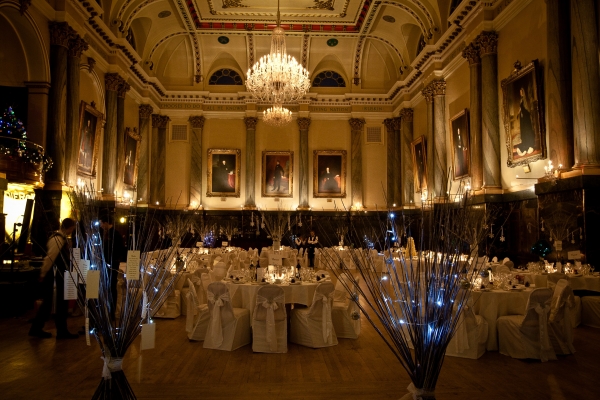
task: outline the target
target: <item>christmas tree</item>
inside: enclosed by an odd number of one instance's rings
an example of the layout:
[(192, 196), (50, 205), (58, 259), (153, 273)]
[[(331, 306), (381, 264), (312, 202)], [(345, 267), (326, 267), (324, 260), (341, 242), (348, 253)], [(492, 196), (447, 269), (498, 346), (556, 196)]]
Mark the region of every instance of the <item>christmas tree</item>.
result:
[(12, 107), (7, 108), (0, 119), (0, 136), (10, 137), (17, 139), (27, 140), (26, 130), (24, 125), (17, 117)]

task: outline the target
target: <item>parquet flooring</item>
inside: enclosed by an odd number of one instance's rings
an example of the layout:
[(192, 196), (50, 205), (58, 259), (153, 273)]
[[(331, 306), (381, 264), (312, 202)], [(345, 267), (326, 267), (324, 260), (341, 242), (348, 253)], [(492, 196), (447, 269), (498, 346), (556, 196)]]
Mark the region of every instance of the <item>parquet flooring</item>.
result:
[[(139, 352), (139, 339), (130, 349), (124, 361), (124, 370), (139, 399), (242, 399), (247, 400), (282, 399), (398, 399), (404, 395), (409, 381), (407, 375), (371, 326), (363, 319), (362, 333), (358, 340), (340, 339), (338, 346), (316, 350), (290, 344), (288, 354), (254, 354), (249, 346), (230, 352), (203, 349), (201, 342), (188, 342), (185, 330), (185, 317), (174, 320), (157, 320), (157, 345), (155, 349)], [(447, 357), (436, 390), (437, 399), (529, 399), (600, 399), (597, 378), (600, 374), (600, 330), (582, 326), (574, 330), (576, 354), (552, 362), (520, 361), (489, 351), (479, 361)], [(89, 399), (101, 378), (102, 362), (97, 344), (87, 347), (84, 339), (64, 341), (32, 339), (27, 336), (31, 313), (18, 318), (0, 319), (0, 399)], [(69, 318), (72, 332), (82, 325), (82, 318)], [(54, 333), (53, 322), (48, 322), (47, 329)]]

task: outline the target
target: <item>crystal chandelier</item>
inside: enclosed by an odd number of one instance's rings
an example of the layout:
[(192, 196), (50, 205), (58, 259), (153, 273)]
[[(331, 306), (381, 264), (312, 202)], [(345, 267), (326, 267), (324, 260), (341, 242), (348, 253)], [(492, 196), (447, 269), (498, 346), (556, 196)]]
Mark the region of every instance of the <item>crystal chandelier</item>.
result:
[(271, 49), (269, 54), (264, 56), (247, 71), (246, 89), (256, 98), (262, 101), (278, 105), (295, 101), (303, 97), (310, 87), (309, 73), (302, 65), (297, 62), (295, 58), (287, 54), (285, 40), (285, 32), (280, 26), (280, 21), (279, 0), (278, 0), (277, 19), (277, 25), (272, 34), (271, 43)]
[(263, 122), (273, 126), (282, 126), (288, 124), (292, 119), (292, 112), (280, 104), (275, 104), (263, 112)]

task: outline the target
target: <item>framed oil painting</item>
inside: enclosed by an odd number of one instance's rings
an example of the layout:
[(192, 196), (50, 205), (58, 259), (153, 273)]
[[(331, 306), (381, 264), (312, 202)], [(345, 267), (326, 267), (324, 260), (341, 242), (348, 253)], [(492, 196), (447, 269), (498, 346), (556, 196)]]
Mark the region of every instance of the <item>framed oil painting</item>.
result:
[(318, 198), (342, 198), (346, 197), (346, 150), (314, 150), (313, 181), (313, 197)]
[(208, 164), (207, 197), (240, 197), (240, 191), (241, 149), (208, 149)]
[(96, 173), (96, 168), (98, 145), (103, 116), (99, 111), (95, 109), (94, 103), (88, 104), (82, 100), (80, 107), (79, 130), (79, 148), (77, 164), (77, 172), (81, 175), (95, 177)]
[(125, 135), (124, 139), (125, 143), (124, 147), (125, 149), (125, 157), (123, 177), (123, 183), (132, 189), (136, 184), (137, 180), (139, 153), (139, 148), (141, 137), (138, 133), (136, 128), (131, 128), (127, 127), (125, 131)]
[(426, 140), (424, 136), (422, 136), (412, 141), (411, 145), (413, 161), (414, 181), (415, 192), (419, 193), (427, 189), (427, 167)]
[(464, 109), (450, 120), (451, 130), (452, 134), (451, 135), (453, 154), (453, 174), (455, 180), (470, 176), (470, 153), (469, 120), (469, 116), (468, 109)]
[(293, 197), (293, 152), (289, 151), (263, 151), (262, 156), (262, 197)]
[(537, 59), (523, 67), (517, 60), (514, 70), (508, 78), (501, 81), (503, 96), (503, 117), (506, 135), (506, 144), (508, 153), (507, 166), (512, 167), (528, 164), (534, 161), (546, 158), (545, 130), (543, 86)]

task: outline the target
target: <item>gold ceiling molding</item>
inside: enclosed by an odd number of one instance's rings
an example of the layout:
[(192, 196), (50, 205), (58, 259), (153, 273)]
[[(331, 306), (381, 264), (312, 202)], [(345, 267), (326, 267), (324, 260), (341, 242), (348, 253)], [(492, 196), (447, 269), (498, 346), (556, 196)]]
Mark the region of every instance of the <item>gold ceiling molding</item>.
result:
[[(348, 7), (351, 0), (342, 0), (344, 4), (341, 11), (336, 14), (328, 13), (306, 12), (290, 12), (286, 13), (282, 12), (281, 14), (291, 18), (346, 18)], [(206, 0), (211, 15), (220, 16), (253, 17), (275, 17), (273, 12), (233, 11), (220, 11), (214, 7), (213, 0)], [(314, 0), (314, 5), (310, 7), (306, 7), (306, 9), (325, 10), (334, 11), (335, 0), (326, 0), (324, 1)], [(242, 8), (249, 9), (254, 8), (242, 3), (246, 0), (215, 0), (223, 3), (222, 9)], [(206, 18), (200, 15), (200, 21), (222, 21), (222, 18)], [(303, 23), (314, 23), (314, 21), (306, 21), (294, 19), (290, 20), (286, 19), (286, 22)], [(355, 19), (358, 17), (362, 8), (362, 1), (357, 8)], [(243, 21), (239, 19), (231, 19), (230, 21)]]

